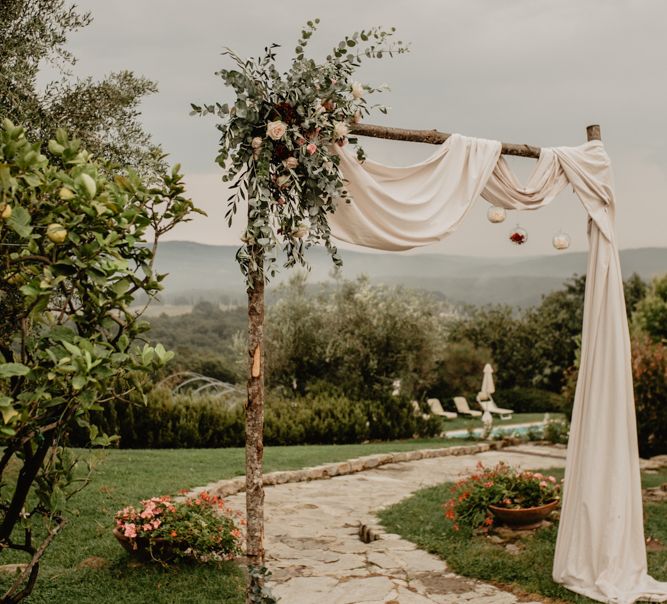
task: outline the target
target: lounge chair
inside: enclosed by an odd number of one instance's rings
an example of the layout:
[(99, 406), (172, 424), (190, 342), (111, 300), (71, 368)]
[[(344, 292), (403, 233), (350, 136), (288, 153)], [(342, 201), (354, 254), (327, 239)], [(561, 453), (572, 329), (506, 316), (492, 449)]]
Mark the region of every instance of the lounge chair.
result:
[(421, 415), (421, 416), (424, 420), (428, 420), (430, 417), (430, 415), (423, 412), (417, 400), (412, 400), (411, 403), (413, 408), (414, 414), (415, 416)]
[(435, 398), (431, 398), (426, 400), (430, 408), (432, 415), (443, 417), (447, 419), (454, 419), (457, 417), (457, 413), (453, 412), (449, 412), (444, 410), (439, 399)]
[(490, 413), (499, 415), (501, 419), (512, 419), (513, 410), (503, 408), (499, 408), (489, 393), (480, 393), (477, 396), (477, 401), (484, 411), (489, 411)]
[(471, 417), (480, 417), (483, 413), (480, 411), (470, 409), (469, 405), (465, 397), (461, 396), (453, 398), (456, 408), (458, 413), (462, 415), (467, 415)]

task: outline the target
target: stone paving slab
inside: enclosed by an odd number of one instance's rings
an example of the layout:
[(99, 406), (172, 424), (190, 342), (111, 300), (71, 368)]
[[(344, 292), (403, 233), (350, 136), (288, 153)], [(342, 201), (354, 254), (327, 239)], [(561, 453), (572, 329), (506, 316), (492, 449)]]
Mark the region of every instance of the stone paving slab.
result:
[[(490, 466), (502, 461), (529, 469), (564, 466), (564, 459), (551, 448), (522, 446), (472, 455), (435, 457), (382, 465), (362, 472), (321, 480), (278, 484), (267, 488), (265, 503), (267, 565), (273, 573), (272, 588), (283, 604), (511, 604), (519, 602), (539, 604), (537, 600), (529, 601), (479, 581), (459, 576), (449, 571), (445, 562), (393, 534), (382, 534), (380, 540), (365, 544), (358, 537), (359, 523), (377, 525), (376, 512), (401, 500), (419, 489), (455, 479), (473, 470), (478, 461)], [(232, 508), (244, 511), (245, 493), (239, 493), (226, 499)]]

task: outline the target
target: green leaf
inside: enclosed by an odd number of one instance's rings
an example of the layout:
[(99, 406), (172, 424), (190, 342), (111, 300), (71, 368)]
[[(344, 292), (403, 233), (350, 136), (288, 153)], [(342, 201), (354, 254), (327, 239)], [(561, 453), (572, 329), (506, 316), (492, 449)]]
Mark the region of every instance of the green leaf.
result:
[(22, 364), (18, 363), (7, 363), (3, 364), (0, 364), (0, 378), (8, 378), (18, 376), (26, 376), (30, 372), (30, 368)]
[(76, 390), (80, 390), (85, 386), (87, 382), (87, 378), (85, 376), (81, 375), (75, 375), (72, 380), (72, 387)]
[(23, 206), (15, 206), (11, 216), (7, 223), (10, 228), (23, 239), (29, 237), (32, 231), (32, 227), (30, 226), (31, 218), (30, 214)]
[(3, 420), (5, 424), (9, 424), (13, 418), (19, 415), (19, 412), (12, 407), (0, 407), (0, 413), (2, 414)]

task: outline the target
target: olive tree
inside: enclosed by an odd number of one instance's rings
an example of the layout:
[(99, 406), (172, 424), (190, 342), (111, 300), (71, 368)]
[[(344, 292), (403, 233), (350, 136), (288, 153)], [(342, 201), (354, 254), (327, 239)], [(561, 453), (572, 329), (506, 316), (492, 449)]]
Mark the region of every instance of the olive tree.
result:
[(132, 166), (145, 176), (155, 178), (164, 165), (160, 149), (152, 140), (139, 121), (139, 104), (144, 97), (157, 91), (156, 83), (126, 70), (113, 72), (100, 79), (74, 77), (70, 69), (76, 62), (76, 56), (66, 48), (69, 36), (92, 23), (92, 14), (65, 0), (0, 0), (0, 115), (24, 126), (30, 139), (46, 140), (54, 135), (56, 128), (66, 128), (71, 135), (81, 140), (86, 149), (97, 156), (124, 166)]
[(110, 440), (88, 422), (88, 414), (111, 400), (141, 388), (148, 373), (168, 361), (171, 355), (160, 345), (150, 346), (141, 340), (147, 325), (131, 306), (137, 294), (149, 299), (159, 291), (163, 275), (154, 274), (153, 262), (159, 237), (196, 210), (186, 197), (178, 166), (153, 187), (145, 187), (134, 171), (109, 177), (113, 167), (97, 162), (62, 130), (46, 149), (28, 140), (23, 129), (5, 119), (0, 130), (0, 448), (0, 551), (17, 550), (27, 554), (26, 567), (0, 600), (7, 603), (17, 602), (30, 594), (37, 577), (40, 557), (64, 525), (69, 499), (83, 484), (77, 461), (65, 446), (72, 422), (88, 428), (92, 443), (105, 444)]

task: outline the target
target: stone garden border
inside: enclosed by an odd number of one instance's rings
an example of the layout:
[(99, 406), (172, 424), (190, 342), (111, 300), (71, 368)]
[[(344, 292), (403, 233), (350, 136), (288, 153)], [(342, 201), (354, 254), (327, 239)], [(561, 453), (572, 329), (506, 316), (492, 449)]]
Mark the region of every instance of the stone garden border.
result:
[[(377, 454), (354, 458), (343, 461), (294, 470), (278, 471), (263, 475), (263, 486), (270, 486), (282, 484), (327, 479), (352, 474), (369, 470), (385, 465), (431, 458), (466, 455), (471, 455), (503, 448), (516, 443), (501, 440), (470, 445), (423, 449), (391, 453)], [(194, 496), (204, 491), (223, 497), (230, 496), (245, 491), (246, 481), (245, 476), (240, 476), (232, 479), (226, 479), (195, 488), (188, 495)]]

